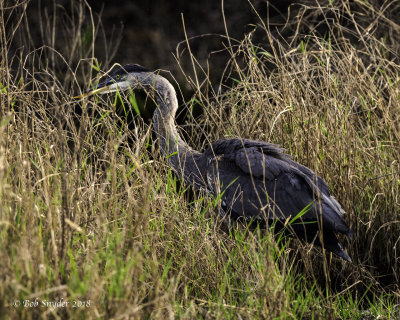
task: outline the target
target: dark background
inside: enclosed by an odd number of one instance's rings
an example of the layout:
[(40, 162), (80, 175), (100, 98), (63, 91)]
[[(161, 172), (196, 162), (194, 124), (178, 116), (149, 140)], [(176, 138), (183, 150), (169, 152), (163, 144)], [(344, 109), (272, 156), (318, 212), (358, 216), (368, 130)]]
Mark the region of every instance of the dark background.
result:
[[(328, 30), (323, 21), (330, 18), (323, 16), (318, 8), (335, 6), (337, 10), (342, 10), (342, 24), (348, 31), (347, 37), (355, 46), (359, 41), (351, 23), (351, 17), (347, 16), (340, 1), (318, 0), (224, 0), (224, 9), (220, 0), (187, 1), (141, 0), (98, 1), (92, 0), (33, 0), (29, 1), (17, 0), (6, 0), (3, 14), (8, 30), (18, 29), (9, 33), (10, 40), (7, 46), (9, 57), (20, 56), (20, 60), (37, 48), (44, 46), (56, 49), (67, 58), (67, 62), (75, 69), (82, 59), (93, 57), (98, 59), (102, 70), (106, 70), (114, 63), (138, 63), (150, 69), (169, 69), (181, 84), (185, 82), (174, 55), (180, 58), (185, 73), (190, 71), (191, 67), (182, 19), (184, 17), (186, 34), (189, 39), (190, 50), (201, 66), (210, 65), (210, 76), (212, 81), (219, 79), (230, 57), (227, 47), (226, 33), (223, 16), (224, 11), (227, 30), (231, 38), (240, 41), (251, 31), (257, 28), (258, 32), (253, 33), (252, 43), (265, 48), (269, 46), (262, 24), (268, 25), (273, 36), (283, 43), (296, 34), (297, 40), (301, 41), (303, 35), (315, 34), (323, 38)], [(356, 7), (356, 18), (366, 27), (372, 26), (369, 30), (386, 41), (393, 30), (381, 25), (377, 28), (366, 7), (372, 6), (379, 10), (386, 8), (380, 0), (368, 1), (368, 6), (356, 5), (356, 1), (349, 1), (349, 5)], [(392, 6), (384, 12), (387, 17), (399, 21), (399, 6)], [(93, 23), (96, 27), (95, 46), (94, 53), (89, 50), (92, 39)], [(80, 50), (68, 54), (77, 38), (81, 41)], [(53, 67), (60, 66), (60, 72), (66, 72), (61, 63), (53, 62)], [(307, 16), (302, 15), (302, 10), (308, 5)], [(80, 76), (87, 78), (87, 71)], [(42, 61), (46, 61), (46, 57), (41, 56)], [(17, 58), (15, 65), (21, 64)], [(238, 44), (233, 39), (231, 44)]]
[[(145, 1), (118, 1), (118, 3), (109, 1), (88, 1), (95, 12), (101, 13), (103, 23), (109, 33), (113, 27), (123, 33), (119, 49), (115, 59), (123, 63), (131, 62), (140, 63), (151, 68), (159, 68), (174, 69), (175, 63), (174, 56), (178, 43), (185, 41), (185, 37), (182, 16), (185, 22), (185, 27), (188, 38), (198, 37), (189, 41), (194, 55), (202, 62), (211, 56), (223, 56), (214, 59), (223, 64), (226, 57), (221, 53), (212, 53), (223, 49), (227, 42), (217, 35), (226, 35), (225, 31), (221, 1), (210, 0), (198, 1)], [(253, 25), (259, 24), (259, 20), (247, 0), (227, 0), (224, 4), (224, 11), (229, 35), (236, 39), (241, 40), (245, 33), (253, 29)], [(281, 0), (269, 1), (252, 1), (255, 8), (264, 19), (269, 14), (278, 25), (284, 22), (282, 18), (287, 12), (289, 4), (294, 1)], [(180, 53), (188, 47), (183, 43), (180, 47)]]
[[(8, 45), (9, 56), (19, 55), (22, 57), (43, 46), (54, 48), (67, 57), (79, 30), (79, 37), (90, 46), (92, 26), (91, 13), (97, 31), (95, 39), (95, 56), (101, 64), (101, 69), (106, 70), (114, 63), (138, 63), (150, 69), (169, 69), (179, 82), (184, 82), (174, 55), (180, 58), (186, 72), (191, 70), (182, 17), (184, 18), (186, 34), (189, 39), (190, 50), (202, 66), (210, 64), (210, 77), (218, 80), (230, 56), (226, 49), (227, 43), (221, 1), (206, 0), (200, 1), (131, 0), (101, 1), (34, 0), (26, 2), (20, 1), (16, 7), (14, 0), (6, 0), (6, 7), (17, 9), (4, 10), (10, 31), (26, 12), (26, 20), (22, 23), (30, 28), (19, 28)], [(269, 21), (270, 27), (280, 30), (284, 24), (289, 12), (291, 17), (295, 16), (296, 12), (306, 0), (301, 1), (281, 0), (251, 0), (254, 10), (247, 0), (225, 0), (224, 7), (226, 26), (230, 37), (239, 41), (243, 39), (244, 35), (262, 24), (254, 9), (258, 12), (266, 25)], [(74, 58), (67, 61), (74, 67), (80, 60), (91, 56), (84, 52), (75, 52)], [(83, 24), (79, 23), (80, 14), (83, 18)], [(266, 40), (261, 38), (257, 40), (262, 44)], [(54, 24), (57, 29), (53, 37)], [(54, 63), (55, 67), (62, 64)], [(286, 32), (291, 31), (286, 27)], [(61, 68), (61, 72), (67, 71)]]

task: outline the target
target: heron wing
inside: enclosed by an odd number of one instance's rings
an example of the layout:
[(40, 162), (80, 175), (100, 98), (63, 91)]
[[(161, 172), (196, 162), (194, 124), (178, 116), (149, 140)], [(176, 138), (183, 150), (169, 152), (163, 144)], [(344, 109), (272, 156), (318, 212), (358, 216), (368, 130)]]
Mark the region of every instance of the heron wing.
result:
[(322, 221), (325, 227), (348, 234), (349, 230), (341, 217), (343, 211), (334, 198), (330, 196), (328, 187), (324, 181), (309, 169), (295, 162), (278, 147), (272, 144), (256, 141), (236, 139), (223, 139), (214, 143), (211, 150), (207, 152), (209, 159), (207, 176), (209, 188), (213, 188), (214, 194), (221, 194), (221, 202), (234, 218), (241, 216), (248, 218), (262, 217), (268, 219), (278, 219), (283, 220), (297, 218), (301, 212), (300, 221), (305, 222), (318, 221), (320, 209), (323, 209)]

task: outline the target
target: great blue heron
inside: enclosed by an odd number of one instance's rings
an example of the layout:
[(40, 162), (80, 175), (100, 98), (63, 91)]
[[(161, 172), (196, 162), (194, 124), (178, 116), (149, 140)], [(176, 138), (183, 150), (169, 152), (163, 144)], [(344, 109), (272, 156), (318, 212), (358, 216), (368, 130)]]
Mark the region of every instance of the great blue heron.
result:
[(141, 88), (153, 93), (158, 106), (153, 117), (154, 129), (158, 137), (161, 150), (168, 163), (183, 180), (197, 189), (202, 189), (216, 197), (220, 197), (221, 215), (236, 219), (243, 217), (247, 220), (260, 220), (266, 222), (276, 222), (284, 226), (291, 222), (289, 228), (301, 238), (307, 241), (322, 245), (328, 250), (349, 261), (351, 260), (338, 241), (335, 233), (341, 233), (351, 237), (351, 231), (342, 218), (344, 212), (340, 205), (330, 193), (325, 181), (308, 168), (294, 161), (277, 146), (270, 143), (237, 138), (221, 139), (213, 143), (203, 152), (198, 152), (187, 145), (178, 134), (175, 123), (175, 119), (178, 103), (174, 88), (168, 80), (158, 74), (138, 65), (126, 65), (108, 76), (93, 89), (88, 90), (78, 98), (95, 94), (137, 89)]

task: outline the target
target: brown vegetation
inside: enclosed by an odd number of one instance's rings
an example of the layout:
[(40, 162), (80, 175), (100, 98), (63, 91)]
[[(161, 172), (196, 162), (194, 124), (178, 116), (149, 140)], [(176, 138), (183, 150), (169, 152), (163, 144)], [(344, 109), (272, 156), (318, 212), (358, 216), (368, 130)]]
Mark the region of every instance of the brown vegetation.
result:
[[(250, 231), (241, 224), (230, 231), (223, 230), (215, 215), (216, 200), (192, 192), (180, 183), (158, 153), (151, 126), (136, 115), (123, 100), (112, 96), (77, 102), (71, 96), (81, 88), (87, 88), (96, 71), (95, 40), (102, 28), (84, 14), (89, 8), (77, 2), (69, 15), (44, 16), (42, 29), (47, 27), (54, 45), (29, 49), (15, 47), (15, 43), (30, 43), (25, 2), (12, 6), (1, 1), (3, 19), (0, 26), (2, 46), (0, 68), (0, 314), (7, 318), (103, 318), (270, 319), (275, 318), (304, 319), (394, 319), (399, 316), (400, 292), (400, 144), (400, 26), (394, 18), (400, 11), (398, 2), (388, 2), (382, 7), (367, 1), (316, 2), (299, 8), (296, 16), (279, 32), (260, 19), (257, 27), (240, 41), (225, 37), (224, 42), (231, 57), (219, 84), (208, 82), (210, 71), (192, 55), (187, 58), (194, 63), (192, 70), (184, 69), (184, 76), (194, 92), (192, 99), (182, 104), (182, 111), (188, 114), (180, 130), (194, 148), (203, 149), (209, 142), (225, 136), (236, 136), (279, 143), (299, 162), (311, 168), (324, 178), (347, 212), (346, 219), (354, 232), (353, 240), (342, 242), (355, 263), (348, 263), (311, 246), (285, 240), (260, 230)], [(68, 306), (53, 308), (42, 304), (61, 300), (70, 302)], [(200, 116), (190, 114), (195, 105), (204, 111)], [(23, 306), (27, 300), (41, 305)]]

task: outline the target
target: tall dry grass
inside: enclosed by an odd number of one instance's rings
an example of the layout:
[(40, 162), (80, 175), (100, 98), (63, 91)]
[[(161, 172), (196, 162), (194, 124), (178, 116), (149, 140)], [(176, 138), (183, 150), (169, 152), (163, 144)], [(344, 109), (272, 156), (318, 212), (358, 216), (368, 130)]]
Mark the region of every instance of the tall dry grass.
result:
[[(101, 25), (85, 3), (75, 1), (69, 9), (55, 6), (43, 16), (42, 46), (35, 43), (30, 35), (26, 2), (11, 6), (2, 1), (1, 39), (0, 204), (0, 313), (5, 319), (68, 318), (163, 319), (167, 318), (326, 319), (395, 319), (399, 314), (399, 188), (400, 184), (399, 155), (399, 26), (390, 14), (400, 8), (396, 2), (387, 2), (385, 7), (344, 1), (323, 6), (313, 3), (302, 8), (288, 23), (295, 30), (290, 37), (280, 35), (261, 20), (258, 27), (241, 41), (225, 40), (232, 57), (219, 85), (208, 82), (209, 71), (191, 55), (193, 71), (185, 70), (185, 75), (195, 92), (193, 99), (181, 105), (188, 118), (180, 130), (194, 148), (203, 149), (212, 141), (225, 136), (237, 136), (274, 142), (283, 146), (298, 161), (314, 170), (324, 178), (347, 212), (346, 219), (354, 232), (354, 239), (343, 243), (355, 263), (345, 262), (308, 245), (282, 239), (262, 230), (248, 230), (247, 226), (239, 225), (230, 230), (223, 229), (215, 214), (218, 201), (201, 194), (193, 194), (169, 169), (158, 152), (151, 126), (134, 114), (122, 97), (98, 97), (81, 103), (70, 98), (81, 88), (88, 88), (97, 68), (95, 45), (102, 33)], [(189, 115), (195, 102), (205, 112), (198, 118)], [(53, 308), (43, 304), (61, 300), (70, 304)], [(112, 51), (109, 61), (102, 61), (103, 66), (111, 65)]]

